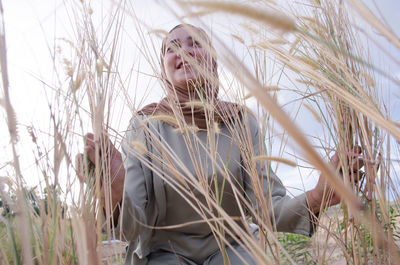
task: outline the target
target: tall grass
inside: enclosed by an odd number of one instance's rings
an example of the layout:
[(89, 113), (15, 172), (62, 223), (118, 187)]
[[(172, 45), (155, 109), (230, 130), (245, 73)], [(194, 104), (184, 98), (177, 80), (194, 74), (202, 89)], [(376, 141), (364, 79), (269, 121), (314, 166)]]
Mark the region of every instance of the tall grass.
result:
[[(130, 142), (129, 152), (183, 196), (212, 231), (221, 249), (230, 244), (229, 238), (233, 238), (260, 264), (278, 264), (310, 262), (321, 264), (343, 261), (349, 264), (399, 264), (399, 200), (396, 168), (398, 161), (392, 158), (400, 138), (399, 129), (388, 111), (387, 100), (375, 79), (379, 76), (398, 85), (398, 81), (369, 61), (368, 52), (361, 44), (362, 33), (355, 22), (359, 16), (348, 12), (350, 6), (355, 7), (360, 17), (368, 22), (398, 48), (399, 38), (392, 33), (359, 2), (351, 1), (306, 1), (291, 8), (269, 2), (248, 2), (245, 6), (235, 1), (223, 2), (201, 1), (177, 2), (184, 12), (183, 16), (206, 28), (201, 17), (222, 13), (234, 20), (250, 20), (252, 24), (245, 24), (229, 33), (248, 53), (250, 60), (248, 64), (234, 53), (217, 34), (211, 34), (221, 68), (220, 96), (243, 105), (252, 100), (256, 103), (253, 109), (261, 130), (259, 137), (261, 143), (267, 139), (267, 150), (261, 150), (261, 157), (252, 147), (248, 123), (250, 114), (236, 115), (226, 123), (231, 134), (236, 135), (245, 170), (250, 176), (258, 206), (251, 205), (228, 171), (214, 147), (220, 130), (219, 125), (210, 120), (207, 133), (207, 146), (196, 134), (200, 128), (186, 125), (179, 108), (173, 105), (174, 115), (160, 115), (139, 121), (149, 129), (157, 120), (173, 125), (183, 136), (197, 175), (189, 174), (186, 166), (161, 136), (148, 129), (147, 133), (153, 135), (152, 148), (158, 152), (149, 153), (142, 142)], [(164, 30), (146, 28), (140, 23), (131, 5), (126, 2), (114, 3), (98, 25), (96, 9), (84, 0), (65, 7), (70, 10), (74, 39), (59, 40), (74, 55), (67, 59), (62, 53), (54, 54), (55, 71), (65, 71), (66, 83), (61, 81), (56, 86), (54, 98), (58, 105), (49, 104), (51, 129), (44, 134), (32, 126), (29, 131), (35, 150), (37, 168), (42, 172), (40, 190), (26, 186), (19, 164), (18, 151), (17, 123), (9, 93), (4, 22), (0, 43), (1, 65), (4, 95), (1, 102), (6, 111), (13, 155), (12, 173), (1, 180), (1, 200), (8, 208), (1, 218), (0, 262), (6, 264), (108, 264), (121, 262), (123, 258), (118, 252), (110, 259), (103, 259), (102, 240), (116, 238), (111, 201), (111, 185), (109, 141), (119, 148), (124, 132), (114, 128), (124, 111), (136, 118), (135, 112), (143, 105), (142, 99), (130, 95), (133, 78), (143, 78), (142, 73), (124, 72), (122, 44), (126, 20), (136, 20), (134, 31), (138, 34), (137, 48), (141, 53), (140, 59), (148, 63), (154, 72), (152, 78), (160, 80), (159, 52), (155, 37), (163, 37)], [(269, 168), (273, 164), (307, 167), (321, 174), (343, 199), (342, 204), (325, 212), (321, 204), (318, 229), (312, 240), (275, 232), (270, 219), (271, 195), (264, 196), (257, 171), (258, 166)], [(76, 153), (82, 152), (83, 136), (89, 130), (93, 132), (96, 145), (96, 166), (88, 162), (78, 165), (74, 163)], [(225, 185), (232, 186), (234, 197), (241, 211), (241, 216), (233, 218), (220, 206)], [(323, 132), (323, 136), (298, 128), (295, 117), (304, 114), (304, 108), (310, 112)], [(201, 150), (207, 150), (213, 172), (225, 176), (222, 186), (207, 179), (208, 171), (196, 155)], [(347, 168), (353, 156), (351, 152), (355, 146), (361, 146), (365, 169), (362, 176)], [(290, 116), (277, 98), (283, 93), (291, 97), (297, 114)], [(248, 219), (246, 208), (260, 229), (258, 239), (252, 235), (243, 221)], [(343, 177), (327, 162), (335, 151), (339, 154)], [(208, 116), (213, 114), (209, 102), (192, 102), (193, 107), (204, 107)], [(50, 135), (52, 142), (50, 146), (43, 145), (45, 134)], [(85, 175), (86, 183), (78, 183), (77, 174)], [(119, 97), (123, 98), (127, 107), (119, 108)], [(301, 244), (310, 251), (302, 252), (295, 247)], [(162, 162), (167, 175), (156, 166)], [(292, 158), (282, 157), (288, 152), (293, 154)], [(153, 229), (171, 229), (175, 227), (156, 227)], [(324, 202), (333, 195), (327, 192)], [(183, 223), (176, 226), (187, 226), (193, 223)], [(203, 201), (195, 194), (202, 194)], [(133, 85), (137, 91), (141, 86)]]

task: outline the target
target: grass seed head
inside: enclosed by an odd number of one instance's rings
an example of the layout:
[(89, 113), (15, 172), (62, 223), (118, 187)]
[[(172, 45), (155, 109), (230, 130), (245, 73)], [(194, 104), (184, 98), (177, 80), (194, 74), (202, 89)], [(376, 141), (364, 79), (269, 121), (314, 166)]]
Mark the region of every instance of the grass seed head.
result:
[(147, 154), (147, 152), (148, 152), (146, 147), (142, 142), (136, 141), (131, 141), (130, 143), (131, 147), (132, 147), (140, 153), (143, 154)]
[(181, 133), (185, 133), (189, 132), (190, 133), (194, 133), (194, 134), (200, 131), (199, 127), (198, 127), (194, 125), (190, 125), (183, 127), (179, 127), (175, 129), (176, 132)]
[(84, 80), (85, 80), (86, 74), (84, 71), (82, 71), (78, 73), (76, 78), (75, 81), (70, 83), (70, 88), (71, 92), (76, 92), (81, 86)]
[(250, 33), (254, 35), (255, 36), (259, 35), (260, 31), (255, 28), (248, 23), (241, 23), (240, 26)]
[(244, 39), (239, 36), (235, 34), (231, 34), (231, 36), (242, 44), (245, 44), (245, 41), (243, 40)]
[(96, 65), (96, 72), (98, 76), (101, 76), (103, 72), (104, 66), (105, 64), (103, 59), (99, 58), (98, 60), (97, 58)]
[(213, 123), (213, 127), (212, 128), (216, 134), (220, 134), (221, 132), (220, 124), (219, 123), (214, 121)]
[(274, 161), (280, 163), (281, 163), (294, 167), (298, 166), (297, 165), (296, 163), (292, 161), (281, 157), (277, 157), (261, 155), (262, 156), (257, 156), (253, 157), (253, 160), (256, 161)]
[(154, 29), (156, 30), (152, 30), (147, 33), (150, 35), (152, 34), (159, 35), (162, 37), (163, 37), (163, 38), (168, 36), (168, 32), (164, 30), (158, 29)]
[(148, 118), (144, 120), (144, 122), (148, 122), (154, 120), (158, 120), (166, 123), (174, 127), (179, 127), (178, 121), (177, 120), (174, 116), (165, 114), (159, 114), (161, 115), (156, 115), (149, 117)]
[[(281, 89), (277, 86), (263, 86), (264, 90), (267, 92), (280, 91)], [(253, 95), (249, 93), (250, 94), (245, 95), (243, 99), (246, 100), (252, 97), (253, 97)]]
[(205, 108), (204, 107), (206, 104), (201, 101), (187, 101), (189, 102), (185, 102), (185, 106), (199, 109)]
[(74, 72), (72, 65), (72, 64), (68, 59), (64, 58), (63, 57), (63, 62), (65, 71), (67, 75), (67, 76), (72, 77)]
[(205, 8), (208, 10), (216, 12), (222, 12), (239, 15), (265, 24), (269, 25), (274, 28), (285, 32), (296, 31), (296, 26), (293, 20), (289, 17), (281, 13), (276, 12), (272, 12), (266, 9), (261, 9), (242, 4), (235, 3), (229, 2), (201, 1), (189, 1), (187, 2), (179, 1), (180, 4), (187, 5), (196, 6), (201, 8)]
[(316, 70), (320, 69), (320, 67), (317, 62), (312, 59), (308, 58), (309, 57), (299, 56), (292, 56), (296, 59), (304, 63), (309, 66), (314, 70)]

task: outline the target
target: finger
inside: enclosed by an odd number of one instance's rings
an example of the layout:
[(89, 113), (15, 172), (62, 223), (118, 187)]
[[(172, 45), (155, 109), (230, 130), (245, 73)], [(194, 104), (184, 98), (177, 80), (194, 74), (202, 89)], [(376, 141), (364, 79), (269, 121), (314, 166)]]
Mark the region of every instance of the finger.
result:
[(108, 138), (107, 135), (100, 135), (100, 139), (96, 141), (93, 133), (87, 133), (84, 138), (85, 142), (85, 147), (91, 148), (95, 150), (96, 148), (97, 147), (100, 153), (102, 154), (106, 154), (110, 151), (108, 150), (112, 150), (116, 149), (114, 145), (112, 143)]
[(339, 166), (340, 162), (339, 156), (337, 152), (335, 152), (335, 153), (331, 158), (331, 162), (332, 164), (335, 168), (336, 170)]
[(376, 171), (378, 171), (382, 160), (382, 155), (379, 151), (378, 155), (378, 159), (375, 165), (376, 165)]
[(357, 183), (361, 180), (362, 180), (365, 174), (364, 173), (362, 170), (357, 170), (359, 171), (353, 172), (353, 176), (352, 176), (354, 180), (355, 183)]
[(362, 168), (364, 165), (364, 159), (362, 155), (362, 148), (359, 146), (355, 146), (351, 149), (353, 150), (347, 154), (348, 170), (351, 172), (355, 172)]
[(95, 145), (94, 134), (90, 133), (87, 133), (84, 137), (85, 146), (90, 146), (95, 147)]
[[(85, 154), (86, 154), (88, 159), (94, 164), (96, 164), (96, 143), (94, 137), (95, 137), (93, 133), (88, 133), (84, 136), (85, 146)], [(99, 145), (99, 149), (101, 148)]]
[(75, 164), (78, 178), (81, 183), (84, 183), (85, 181), (85, 175), (84, 158), (84, 154), (80, 153), (76, 155), (75, 160)]
[(94, 164), (96, 163), (96, 150), (95, 146), (92, 146), (90, 145), (85, 147), (85, 153), (87, 156), (88, 160)]
[(85, 140), (90, 140), (94, 141), (94, 134), (92, 133), (89, 133), (85, 134), (84, 138), (85, 136)]
[(120, 152), (119, 151), (115, 146), (110, 140), (108, 140), (107, 151), (108, 155), (111, 157), (120, 156)]
[(355, 172), (359, 170), (364, 166), (365, 162), (364, 163), (364, 158), (360, 157), (356, 158), (352, 161), (352, 171)]
[(349, 156), (349, 168), (352, 178), (354, 181), (356, 183), (361, 180), (364, 175), (364, 174), (360, 169), (364, 166), (365, 162), (365, 160), (362, 154), (363, 149), (359, 146), (355, 146), (354, 148), (353, 146), (352, 152), (353, 152), (351, 156)]
[(112, 159), (120, 157), (121, 155), (120, 153), (113, 143), (106, 134), (101, 138), (104, 143), (105, 150), (102, 149), (101, 154), (107, 159)]
[(353, 147), (353, 152), (356, 154), (361, 154), (362, 152), (362, 147), (358, 145)]

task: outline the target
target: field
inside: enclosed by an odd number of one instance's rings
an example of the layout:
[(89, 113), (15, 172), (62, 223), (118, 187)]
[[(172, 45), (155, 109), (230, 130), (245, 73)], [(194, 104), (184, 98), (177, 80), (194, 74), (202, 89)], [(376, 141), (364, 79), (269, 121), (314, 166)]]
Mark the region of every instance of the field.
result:
[[(342, 252), (341, 246), (334, 237), (330, 237), (325, 229), (319, 228), (314, 237), (310, 238), (304, 236), (288, 233), (277, 233), (276, 236), (282, 244), (282, 246), (290, 255), (296, 264), (318, 264), (318, 260), (324, 260), (326, 264), (335, 264), (339, 265), (344, 264), (348, 264), (345, 257)], [(109, 243), (103, 242), (103, 261), (108, 264), (119, 264), (121, 256), (124, 257), (126, 252), (124, 247), (126, 246), (123, 242)], [(331, 230), (335, 231), (340, 230), (341, 222), (343, 222), (343, 215), (338, 216), (338, 209), (329, 209), (321, 222), (322, 226), (329, 226)], [(397, 231), (396, 242), (396, 246), (400, 248), (400, 216), (398, 215), (392, 220), (394, 230)], [(369, 260), (370, 261), (363, 264), (374, 264), (374, 260)], [(284, 264), (288, 262), (287, 260), (283, 260)], [(373, 251), (370, 248), (369, 251)]]
[[(165, 16), (176, 24), (184, 22), (201, 27), (210, 35), (212, 46), (202, 43), (218, 61), (218, 76), (204, 70), (206, 78), (217, 85), (220, 98), (248, 108), (259, 126), (259, 150), (254, 150), (246, 126), (250, 117), (239, 113), (219, 122), (241, 121), (239, 127), (228, 128), (232, 134), (238, 136), (243, 167), (252, 182), (256, 204), (252, 205), (242, 190), (233, 188), (237, 204), (248, 209), (239, 218), (258, 225), (260, 236), (254, 237), (221, 207), (225, 183), (232, 184), (227, 161), (222, 161), (213, 144), (221, 132), (218, 122), (207, 119), (207, 149), (213, 173), (225, 176), (222, 187), (216, 182), (202, 180), (201, 161), (193, 161), (200, 173), (196, 176), (185, 174), (186, 166), (162, 140), (153, 142), (151, 147), (160, 151), (160, 157), (151, 157), (154, 162), (148, 165), (163, 182), (172, 186), (190, 202), (203, 221), (208, 223), (220, 247), (228, 244), (227, 235), (241, 243), (258, 264), (400, 264), (400, 148), (399, 76), (400, 62), (393, 54), (400, 54), (400, 38), (379, 11), (379, 3), (372, 6), (357, 0), (330, 1), (316, 0), (288, 1), (195, 1), (150, 3), (163, 11), (158, 16)], [(141, 163), (146, 163), (151, 155), (143, 142), (127, 141), (125, 137), (129, 120), (137, 118), (137, 111), (150, 102), (158, 101), (167, 93), (160, 69), (161, 42), (170, 28), (145, 23), (143, 10), (128, 1), (102, 1), (98, 4), (87, 1), (72, 1), (58, 5), (64, 12), (68, 33), (63, 36), (54, 35), (47, 45), (52, 72), (41, 76), (29, 72), (43, 90), (44, 97), (29, 99), (40, 103), (46, 114), (34, 116), (30, 122), (22, 122), (12, 79), (15, 63), (7, 60), (9, 28), (6, 5), (0, 0), (2, 21), (0, 35), (0, 59), (3, 92), (0, 99), (7, 142), (3, 141), (4, 161), (0, 161), (0, 264), (120, 264), (123, 260), (125, 243), (110, 245), (109, 240), (121, 239), (112, 227), (111, 187), (110, 142), (120, 151), (122, 142), (129, 145), (130, 154), (137, 156)], [(271, 221), (271, 194), (264, 194), (260, 182), (260, 167), (274, 170), (288, 187), (288, 194), (296, 196), (314, 187), (319, 175), (327, 186), (321, 206), (309, 214), (311, 219), (318, 216), (318, 228), (311, 238), (295, 234), (276, 232)], [(202, 128), (187, 125), (179, 110), (170, 115), (158, 115), (143, 121), (141, 125), (162, 122), (170, 124), (184, 136), (185, 142), (194, 157), (201, 146), (196, 135)], [(84, 134), (93, 132), (96, 154), (96, 166), (88, 162), (84, 149)], [(213, 103), (204, 101), (186, 102), (194, 108), (202, 108), (207, 115), (215, 115)], [(324, 210), (334, 193), (340, 197), (340, 204)], [(170, 175), (157, 172), (157, 162), (162, 161)], [(363, 161), (362, 171), (353, 170), (354, 165)], [(338, 167), (329, 162), (337, 153)], [(202, 203), (194, 193), (204, 196), (206, 203)], [(76, 157), (83, 158), (84, 163), (76, 163)]]

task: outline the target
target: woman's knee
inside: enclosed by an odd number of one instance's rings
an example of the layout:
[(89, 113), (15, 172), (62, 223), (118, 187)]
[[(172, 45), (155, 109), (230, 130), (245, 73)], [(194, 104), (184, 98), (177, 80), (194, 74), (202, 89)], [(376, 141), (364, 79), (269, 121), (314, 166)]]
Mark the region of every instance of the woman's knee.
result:
[(157, 251), (159, 252), (154, 252), (149, 254), (147, 257), (147, 265), (196, 265), (196, 264), (183, 257), (173, 253), (161, 251)]
[(224, 251), (219, 251), (205, 262), (204, 265), (220, 265), (224, 264), (237, 265), (256, 265), (255, 261), (254, 260), (249, 253), (238, 244), (234, 243), (235, 244), (232, 244), (233, 249), (229, 247), (226, 247)]

